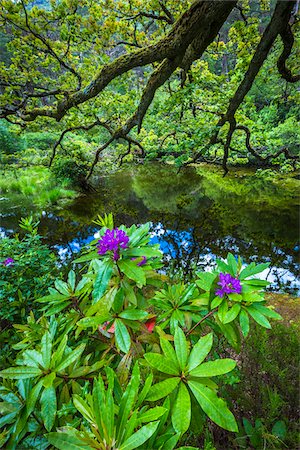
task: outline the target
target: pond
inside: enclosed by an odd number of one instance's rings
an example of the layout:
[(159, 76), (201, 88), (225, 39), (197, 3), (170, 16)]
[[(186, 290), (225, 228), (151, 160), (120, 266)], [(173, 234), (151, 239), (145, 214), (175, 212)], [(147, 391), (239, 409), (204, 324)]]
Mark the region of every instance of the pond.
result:
[(250, 171), (236, 169), (223, 178), (221, 170), (204, 166), (186, 168), (178, 173), (174, 166), (151, 163), (141, 165), (124, 167), (109, 175), (99, 177), (97, 190), (94, 194), (82, 195), (66, 206), (52, 207), (42, 211), (31, 199), (18, 195), (6, 196), (1, 199), (1, 233), (8, 234), (18, 231), (18, 219), (32, 213), (40, 213), (40, 231), (46, 243), (56, 250), (64, 262), (83, 246), (93, 239), (98, 227), (91, 222), (99, 215), (111, 212), (115, 215), (115, 225), (151, 222), (152, 242), (159, 243), (164, 255), (165, 266), (169, 270), (188, 279), (196, 266), (204, 270), (214, 265), (216, 257), (225, 258), (229, 251), (236, 255), (241, 255), (245, 262), (270, 262), (270, 269), (263, 274), (271, 283), (270, 290), (298, 293), (300, 286), (297, 276), (299, 272), (299, 180), (282, 176), (275, 179), (272, 175), (256, 176)]

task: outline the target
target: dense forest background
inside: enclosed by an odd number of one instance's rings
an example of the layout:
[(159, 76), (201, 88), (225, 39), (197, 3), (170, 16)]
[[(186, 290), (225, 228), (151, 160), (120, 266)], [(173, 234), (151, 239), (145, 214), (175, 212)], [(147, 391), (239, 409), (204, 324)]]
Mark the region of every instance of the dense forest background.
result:
[[(150, 56), (146, 62), (133, 62), (131, 71), (120, 67), (126, 63), (126, 57), (147, 51), (156, 45), (159, 50), (172, 31), (176, 21), (190, 6), (191, 2), (162, 2), (155, 0), (143, 4), (138, 1), (76, 1), (50, 2), (46, 1), (1, 2), (1, 58), (0, 73), (1, 149), (3, 162), (35, 163), (51, 164), (55, 161), (67, 169), (70, 159), (87, 174), (95, 164), (109, 154), (109, 160), (117, 161), (155, 159), (172, 162), (178, 165), (200, 161), (222, 162), (225, 170), (227, 163), (268, 165), (277, 164), (286, 172), (294, 169), (299, 148), (299, 86), (297, 75), (299, 68), (299, 21), (297, 17), (297, 5), (292, 2), (281, 2), (290, 6), (286, 38), (276, 22), (269, 53), (260, 54), (259, 42), (268, 39), (266, 28), (276, 19), (275, 2), (246, 1), (221, 7), (225, 15), (204, 48), (196, 55), (185, 54), (186, 61), (176, 62), (166, 75), (162, 73), (163, 65), (173, 60)], [(223, 120), (230, 111), (233, 99), (239, 100), (234, 117), (236, 130), (231, 135), (232, 121)], [(89, 95), (101, 77), (111, 77), (103, 83), (108, 86)], [(260, 56), (257, 76), (250, 73), (251, 61)], [(244, 98), (237, 99), (247, 82)], [(113, 70), (111, 76), (106, 74), (105, 70)]]

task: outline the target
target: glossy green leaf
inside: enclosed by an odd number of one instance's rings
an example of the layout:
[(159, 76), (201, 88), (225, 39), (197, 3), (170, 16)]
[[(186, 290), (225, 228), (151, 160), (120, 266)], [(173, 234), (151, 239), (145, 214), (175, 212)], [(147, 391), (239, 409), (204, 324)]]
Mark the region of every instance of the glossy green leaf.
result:
[(111, 318), (111, 315), (107, 312), (103, 313), (103, 314), (91, 317), (85, 317), (81, 319), (77, 322), (77, 326), (84, 329), (90, 328), (94, 328), (102, 324)]
[(26, 408), (27, 416), (29, 416), (34, 410), (35, 406), (40, 394), (40, 392), (43, 386), (43, 379), (41, 379), (30, 391), (28, 396), (26, 399)]
[(190, 424), (191, 418), (191, 402), (190, 395), (187, 388), (183, 382), (180, 382), (178, 391), (174, 405), (172, 409), (172, 414), (171, 418), (173, 427), (175, 431), (181, 433), (181, 434), (185, 433), (188, 429)]
[(155, 401), (167, 396), (169, 394), (174, 391), (174, 390), (180, 382), (180, 378), (178, 377), (172, 377), (156, 384), (151, 387), (148, 394), (146, 398), (147, 401)]
[(263, 327), (268, 328), (266, 329), (271, 329), (271, 326), (267, 318), (262, 314), (255, 308), (253, 306), (249, 306), (248, 308), (247, 306), (247, 311), (257, 323)]
[(50, 367), (51, 358), (52, 352), (52, 340), (51, 336), (49, 332), (46, 332), (43, 336), (41, 342), (41, 350), (43, 361), (43, 367), (47, 369)]
[(119, 314), (119, 317), (130, 320), (141, 320), (145, 319), (148, 315), (148, 312), (137, 309), (126, 309)]
[(196, 282), (197, 286), (204, 290), (204, 291), (208, 291), (210, 290), (213, 283), (216, 278), (216, 274), (215, 274), (208, 272), (197, 272), (196, 274), (199, 278)]
[(245, 309), (242, 309), (239, 316), (239, 321), (242, 332), (244, 337), (247, 337), (250, 329), (250, 326), (249, 317)]
[(155, 421), (157, 422), (152, 422), (144, 426), (127, 439), (119, 448), (121, 450), (131, 450), (135, 449), (140, 446), (145, 442), (153, 435), (157, 428), (159, 424), (159, 421)]
[(126, 327), (120, 319), (116, 319), (114, 322), (115, 328), (115, 334), (116, 344), (119, 349), (125, 353), (128, 353), (130, 349), (131, 343), (131, 339), (128, 331)]
[(157, 407), (152, 408), (141, 414), (138, 418), (139, 423), (147, 423), (156, 420), (162, 416), (167, 410), (166, 408), (159, 406), (155, 406)]
[(213, 361), (209, 361), (205, 363), (202, 363), (202, 364), (191, 371), (190, 370), (190, 374), (191, 376), (200, 377), (208, 377), (221, 375), (229, 372), (234, 369), (236, 365), (236, 361), (226, 358), (224, 359), (220, 359)]
[(80, 344), (77, 348), (72, 351), (69, 355), (65, 357), (63, 361), (55, 368), (56, 372), (60, 372), (73, 363), (77, 360), (78, 360), (85, 348), (85, 344)]
[(255, 263), (253, 262), (246, 267), (242, 270), (239, 276), (239, 280), (243, 280), (248, 277), (259, 273), (263, 271), (269, 267), (270, 263), (266, 263), (255, 265)]
[(64, 282), (64, 281), (56, 279), (54, 284), (56, 289), (63, 295), (70, 295), (70, 294), (67, 283)]
[(144, 356), (147, 361), (152, 367), (161, 372), (172, 375), (179, 375), (179, 371), (177, 367), (174, 365), (173, 361), (167, 358), (163, 355), (156, 353), (146, 353)]
[(72, 270), (70, 270), (68, 274), (68, 283), (72, 291), (73, 293), (75, 289), (75, 285), (76, 277), (75, 272)]
[(205, 336), (199, 339), (197, 343), (193, 347), (188, 360), (188, 366), (187, 364), (188, 372), (192, 370), (203, 362), (203, 361), (209, 353), (212, 347), (213, 341), (213, 335), (214, 334), (210, 333)]
[(237, 424), (233, 415), (228, 408), (224, 400), (220, 398), (218, 398), (215, 392), (209, 388), (195, 381), (188, 381), (188, 384), (196, 399), (205, 413), (206, 413), (211, 420), (221, 427), (229, 431), (237, 432), (238, 428)]
[(130, 279), (134, 281), (140, 286), (144, 286), (146, 283), (146, 279), (144, 271), (141, 267), (137, 266), (135, 262), (130, 260), (122, 259), (117, 263), (121, 271), (122, 272)]
[(257, 310), (259, 312), (265, 316), (275, 320), (282, 320), (282, 316), (272, 309), (263, 305), (260, 303), (253, 303), (251, 306)]
[(178, 327), (175, 332), (174, 341), (176, 354), (179, 365), (183, 371), (186, 366), (189, 353), (189, 347), (185, 335), (183, 331), (180, 327)]
[(241, 309), (241, 305), (238, 303), (236, 303), (228, 310), (224, 317), (223, 323), (225, 324), (228, 323), (232, 322), (238, 315)]
[(98, 261), (97, 268), (97, 272), (92, 295), (93, 299), (93, 303), (95, 303), (99, 301), (103, 296), (107, 288), (112, 274), (113, 266), (113, 262), (109, 259), (101, 261)]
[(235, 277), (236, 276), (238, 264), (237, 261), (232, 253), (228, 253), (227, 258), (227, 262), (229, 269), (230, 274)]
[(179, 370), (180, 368), (174, 347), (172, 345), (167, 339), (162, 337), (160, 340), (160, 345), (163, 352), (167, 359), (171, 360), (176, 368)]
[(57, 432), (53, 432), (45, 435), (50, 444), (56, 447), (57, 449), (62, 450), (92, 450), (92, 448), (84, 443), (82, 440), (72, 435), (66, 434), (68, 433)]
[(91, 408), (78, 394), (74, 394), (73, 397), (73, 401), (74, 405), (76, 408), (88, 422), (92, 423), (96, 422), (94, 420), (93, 412)]
[(14, 367), (2, 370), (0, 373), (1, 378), (16, 379), (22, 379), (33, 378), (38, 376), (42, 374), (42, 371), (39, 369), (34, 367), (20, 366), (18, 367)]
[(213, 309), (217, 307), (223, 302), (223, 298), (218, 296), (217, 296), (212, 300), (211, 305), (211, 309)]
[(52, 428), (54, 424), (57, 410), (57, 404), (55, 388), (52, 385), (51, 387), (45, 388), (41, 396), (40, 402), (41, 406), (41, 414), (45, 427), (47, 431), (51, 431)]

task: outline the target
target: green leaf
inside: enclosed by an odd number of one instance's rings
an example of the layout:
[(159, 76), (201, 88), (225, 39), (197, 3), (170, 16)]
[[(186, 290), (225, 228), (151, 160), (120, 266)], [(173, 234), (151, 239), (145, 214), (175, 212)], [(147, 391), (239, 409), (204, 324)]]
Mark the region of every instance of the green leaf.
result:
[(43, 365), (45, 369), (48, 369), (50, 366), (52, 350), (52, 340), (51, 336), (49, 332), (46, 332), (43, 336), (41, 342), (41, 350), (43, 361)]
[(86, 445), (82, 440), (72, 435), (66, 434), (68, 433), (57, 432), (53, 432), (45, 435), (48, 441), (59, 450), (93, 450), (91, 446)]
[(248, 312), (257, 323), (263, 327), (268, 328), (266, 329), (271, 329), (271, 326), (267, 318), (263, 315), (255, 308), (252, 306), (247, 307), (247, 309)]
[(69, 296), (70, 294), (67, 283), (64, 282), (64, 281), (56, 279), (54, 284), (57, 291), (61, 293), (63, 295)]
[(118, 433), (117, 437), (117, 441), (121, 442), (124, 438), (126, 425), (131, 413), (137, 399), (140, 382), (140, 373), (138, 363), (136, 363), (133, 370), (131, 379), (125, 391), (122, 396), (120, 404), (119, 413), (119, 419), (117, 425)]
[(148, 315), (148, 312), (136, 309), (126, 309), (119, 314), (119, 317), (130, 320), (141, 320), (145, 319)]
[(244, 337), (247, 337), (250, 329), (249, 318), (249, 317), (245, 309), (242, 309), (239, 316), (239, 320), (241, 329)]
[(179, 375), (179, 371), (171, 360), (160, 354), (156, 353), (146, 353), (144, 356), (147, 361), (152, 367), (161, 372), (172, 375)]
[(238, 303), (237, 303), (233, 305), (232, 308), (229, 309), (225, 315), (224, 318), (223, 322), (224, 324), (232, 322), (238, 315), (241, 309), (241, 305)]
[(176, 353), (171, 343), (165, 338), (161, 337), (160, 341), (160, 345), (163, 352), (167, 359), (172, 360), (173, 363), (178, 370), (180, 369)]
[(43, 359), (41, 353), (35, 350), (27, 350), (23, 352), (20, 363), (23, 364), (27, 366), (39, 368), (39, 366), (43, 367), (44, 365)]
[(222, 323), (224, 323), (225, 317), (228, 311), (228, 304), (226, 300), (224, 298), (224, 300), (219, 307), (217, 314), (219, 319)]
[(261, 313), (263, 315), (275, 320), (282, 320), (282, 316), (275, 311), (265, 306), (260, 303), (253, 303), (251, 306)]
[(229, 253), (228, 252), (227, 258), (227, 262), (229, 269), (230, 274), (235, 277), (236, 276), (238, 264), (233, 254)]
[(18, 367), (14, 367), (3, 370), (0, 372), (0, 376), (3, 378), (14, 379), (22, 379), (33, 378), (38, 376), (42, 374), (41, 370), (37, 368), (24, 366), (20, 366)]
[(189, 351), (188, 343), (185, 337), (185, 335), (183, 331), (180, 327), (177, 327), (174, 338), (175, 349), (178, 362), (181, 369), (184, 370), (186, 366), (188, 357)]
[(215, 274), (208, 272), (197, 272), (196, 274), (199, 278), (199, 280), (196, 280), (196, 285), (205, 291), (209, 291), (210, 290), (213, 283), (216, 278), (216, 274)]
[(85, 317), (81, 319), (77, 322), (77, 326), (84, 329), (92, 327), (93, 328), (98, 326), (108, 320), (112, 316), (108, 313), (110, 312), (107, 312), (100, 315), (92, 317)]
[(66, 334), (62, 337), (61, 341), (58, 346), (56, 351), (53, 354), (52, 360), (51, 363), (51, 367), (54, 367), (61, 362), (63, 356), (67, 343), (68, 339), (68, 335)]
[(190, 395), (187, 388), (182, 381), (179, 386), (178, 392), (176, 398), (172, 411), (172, 416), (171, 418), (173, 427), (175, 431), (184, 434), (188, 429), (190, 424), (191, 418), (191, 402)]
[(212, 390), (201, 384), (195, 381), (188, 381), (188, 384), (196, 399), (205, 413), (206, 413), (211, 420), (221, 427), (229, 431), (237, 432), (238, 428), (237, 424), (233, 415), (228, 408), (224, 400), (217, 397), (216, 393)]
[(103, 296), (108, 286), (112, 273), (113, 267), (113, 262), (109, 259), (108, 259), (101, 261), (97, 261), (97, 273), (96, 278), (94, 283), (94, 287), (92, 295), (93, 299), (93, 303), (95, 303), (99, 301)]
[(138, 418), (139, 423), (147, 423), (156, 420), (162, 416), (167, 410), (166, 408), (159, 406), (155, 406), (157, 407), (152, 408), (141, 414)]
[(131, 339), (128, 331), (126, 327), (120, 319), (116, 319), (114, 322), (115, 326), (115, 334), (116, 344), (119, 349), (125, 353), (128, 353), (130, 349), (131, 343)]
[(132, 248), (122, 251), (122, 255), (128, 257), (139, 257), (144, 256), (147, 258), (156, 257), (160, 257), (161, 259), (162, 253), (159, 249), (151, 247), (143, 247), (141, 248)]
[(194, 346), (190, 354), (188, 361), (188, 365), (187, 367), (189, 372), (202, 363), (203, 361), (209, 353), (212, 347), (213, 341), (213, 333), (210, 333), (205, 336), (199, 339), (197, 343)]
[(150, 438), (155, 432), (159, 424), (159, 421), (155, 421), (157, 422), (152, 422), (144, 426), (127, 439), (119, 448), (121, 450), (131, 450), (135, 449), (140, 446)]
[(266, 280), (257, 279), (253, 278), (255, 279), (244, 280), (243, 282), (243, 286), (244, 285), (254, 286), (260, 288), (268, 286), (270, 283), (270, 282)]
[(55, 293), (57, 294), (51, 294), (40, 298), (35, 301), (41, 303), (46, 303), (48, 304), (52, 302), (56, 302), (55, 303), (63, 301), (69, 299), (70, 297), (69, 292), (68, 295), (63, 295), (59, 293)]
[(74, 350), (55, 368), (56, 372), (60, 372), (77, 360), (85, 349), (85, 344), (81, 344)]
[(134, 262), (134, 261), (122, 259), (122, 260), (118, 261), (117, 263), (121, 271), (130, 279), (134, 281), (138, 284), (139, 287), (146, 285), (146, 279), (144, 271), (141, 267), (137, 266)]
[(248, 277), (254, 275), (263, 271), (269, 267), (270, 263), (268, 263), (258, 264), (257, 267), (253, 261), (252, 263), (243, 269), (240, 274), (239, 279), (242, 280), (243, 280)]
[(147, 401), (155, 401), (160, 399), (166, 396), (172, 392), (173, 392), (175, 388), (176, 388), (180, 381), (180, 377), (173, 377), (165, 380), (156, 384), (151, 387), (148, 394), (146, 398)]
[(47, 431), (51, 431), (52, 428), (54, 424), (57, 410), (57, 405), (55, 388), (52, 385), (51, 387), (45, 388), (41, 396), (41, 401), (40, 399), (41, 407), (41, 414), (45, 427)]
[(26, 399), (26, 411), (28, 417), (34, 410), (36, 402), (39, 397), (40, 392), (43, 386), (44, 379), (41, 379), (30, 391), (28, 396)]
[(216, 296), (211, 303), (211, 309), (213, 309), (217, 307), (222, 303), (223, 299), (222, 297)]
[(51, 372), (51, 373), (42, 378), (43, 386), (46, 388), (48, 388), (52, 386), (54, 381), (56, 378), (56, 374), (55, 372)]
[(280, 420), (279, 419), (274, 425), (272, 429), (272, 434), (282, 440), (284, 440), (286, 436), (287, 432), (287, 429), (284, 421)]
[(191, 371), (190, 374), (191, 376), (200, 377), (207, 377), (216, 376), (224, 374), (233, 370), (236, 365), (236, 361), (226, 358), (224, 359), (219, 359), (214, 361), (210, 361), (202, 364)]
[(75, 284), (76, 276), (74, 271), (72, 270), (70, 270), (68, 276), (68, 283), (72, 291), (73, 293), (75, 289)]
[(87, 421), (91, 423), (95, 423), (95, 420), (93, 416), (93, 412), (91, 408), (89, 406), (78, 394), (74, 394), (73, 397), (73, 401), (74, 405), (76, 408), (83, 416)]

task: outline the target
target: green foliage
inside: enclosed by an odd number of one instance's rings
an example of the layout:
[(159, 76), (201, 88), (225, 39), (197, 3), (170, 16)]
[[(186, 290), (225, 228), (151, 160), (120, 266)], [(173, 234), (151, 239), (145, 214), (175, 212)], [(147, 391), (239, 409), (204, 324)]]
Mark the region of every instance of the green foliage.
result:
[[(186, 442), (183, 438), (191, 427), (201, 434), (207, 417), (224, 430), (238, 432), (238, 425), (226, 402), (217, 395), (218, 382), (236, 367), (236, 361), (230, 358), (221, 358), (213, 349), (215, 341), (223, 334), (232, 347), (245, 334), (237, 314), (227, 315), (236, 304), (259, 323), (266, 327), (267, 317), (279, 319), (279, 315), (264, 305), (263, 290), (265, 284), (254, 278), (265, 267), (252, 265), (244, 267), (241, 260), (228, 255), (227, 262), (221, 261), (214, 272), (198, 273), (196, 283), (162, 286), (167, 277), (159, 273), (161, 254), (157, 245), (149, 245), (149, 224), (118, 228), (128, 236), (128, 243), (115, 249), (109, 233), (115, 233), (112, 215), (97, 220), (104, 227), (99, 230), (101, 247), (95, 239), (74, 263), (80, 270), (70, 270), (65, 280), (58, 277), (53, 283), (44, 274), (44, 288), (48, 286), (48, 294), (41, 297), (35, 291), (36, 305), (44, 315), (37, 319), (31, 311), (26, 324), (15, 325), (21, 339), (14, 343), (15, 359), (0, 372), (3, 381), (0, 387), (0, 409), (1, 445), (12, 450), (22, 447), (47, 448), (50, 444), (59, 449), (75, 448), (112, 450), (117, 447), (124, 450), (139, 449), (172, 450)], [(224, 294), (217, 305), (215, 296), (221, 274), (225, 272), (241, 280), (243, 294)], [(38, 238), (33, 218), (22, 220), (22, 227), (30, 232), (20, 245), (32, 247)], [(23, 255), (15, 255), (16, 259), (14, 264), (0, 270), (18, 270), (18, 263), (21, 268)], [(37, 272), (37, 265), (43, 262), (36, 260), (28, 266)], [(278, 424), (274, 423), (275, 432), (280, 432)], [(108, 247), (103, 251), (104, 241)], [(228, 307), (224, 314), (224, 303)]]
[[(246, 434), (254, 448), (261, 449), (265, 444), (275, 448), (294, 448), (299, 431), (298, 417), (299, 393), (293, 388), (299, 379), (299, 351), (300, 345), (297, 326), (288, 327), (279, 323), (270, 330), (254, 326), (245, 342), (240, 356), (241, 360), (240, 383), (229, 388), (231, 398), (238, 403), (241, 419), (243, 416), (244, 435)], [(243, 387), (246, 381), (248, 386), (246, 393)]]
[(25, 197), (31, 200), (33, 204), (42, 207), (53, 204), (57, 204), (61, 200), (73, 199), (76, 195), (75, 191), (70, 189), (67, 179), (60, 183), (59, 187), (48, 169), (44, 167), (35, 167), (34, 169), (30, 168), (22, 169), (22, 171), (13, 169), (5, 170), (4, 175), (0, 180), (0, 193), (11, 196), (22, 196), (22, 200), (17, 198), (17, 200), (22, 201)]
[(87, 167), (87, 165), (82, 162), (77, 162), (70, 158), (58, 158), (54, 163), (51, 168), (51, 172), (52, 172), (56, 180), (59, 182), (66, 180), (71, 184), (75, 186), (79, 186), (81, 181), (85, 178)]
[[(17, 235), (11, 238), (7, 237), (0, 239), (0, 246), (1, 261), (0, 268), (0, 320), (6, 319), (12, 322), (24, 321), (24, 319), (31, 309), (36, 311), (34, 304), (34, 299), (42, 295), (46, 292), (48, 284), (52, 282), (57, 272), (56, 265), (56, 256), (41, 241), (41, 237), (37, 233), (37, 228), (38, 222), (34, 223), (32, 218), (21, 220), (20, 227), (26, 230), (27, 234), (22, 239)], [(12, 265), (6, 266), (2, 262), (7, 258), (13, 258), (14, 262)]]
[(9, 162), (3, 158), (5, 157), (12, 156), (20, 155), (19, 154), (24, 147), (24, 144), (21, 138), (17, 134), (12, 132), (9, 127), (5, 122), (0, 120), (0, 152), (1, 158), (5, 162)]

